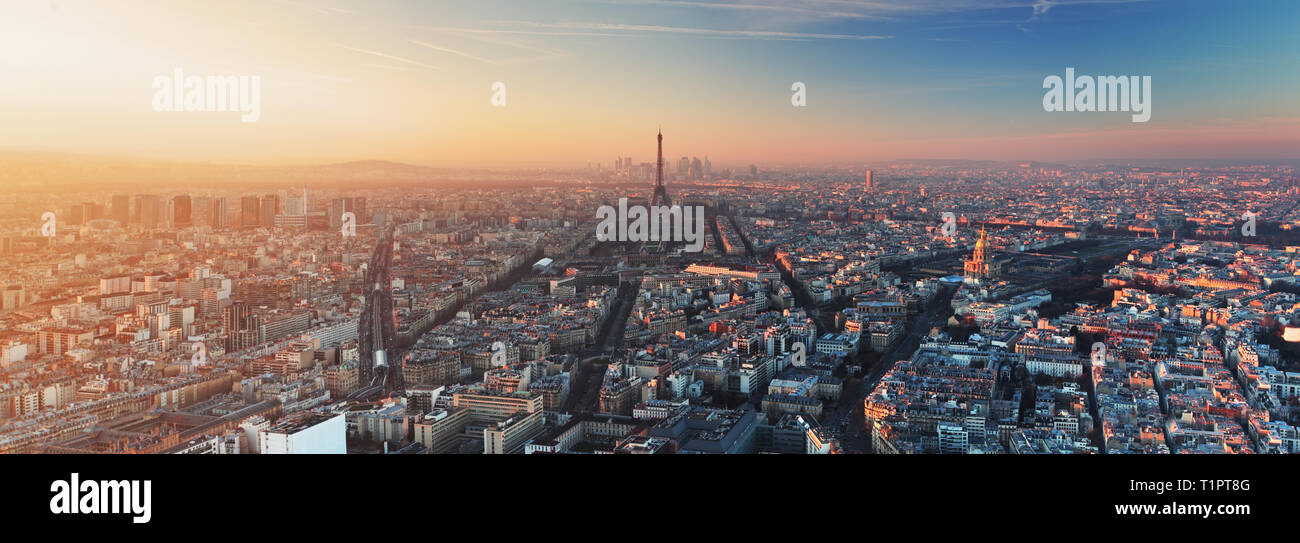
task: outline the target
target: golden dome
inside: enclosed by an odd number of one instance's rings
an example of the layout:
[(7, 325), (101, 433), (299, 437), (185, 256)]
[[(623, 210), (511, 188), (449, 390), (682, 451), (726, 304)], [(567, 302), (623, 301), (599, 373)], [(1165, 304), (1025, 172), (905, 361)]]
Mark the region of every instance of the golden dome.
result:
[(980, 252), (987, 248), (988, 243), (985, 229), (982, 226), (979, 238), (975, 246), (975, 251)]

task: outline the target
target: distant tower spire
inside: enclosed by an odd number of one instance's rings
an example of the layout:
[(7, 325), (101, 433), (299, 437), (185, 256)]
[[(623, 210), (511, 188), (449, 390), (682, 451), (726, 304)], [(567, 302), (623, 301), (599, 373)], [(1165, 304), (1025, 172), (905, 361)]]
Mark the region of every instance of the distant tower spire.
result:
[(663, 137), (661, 127), (657, 137), (658, 145), (656, 184), (652, 198), (651, 205), (656, 206), (661, 205), (670, 206), (671, 202), (663, 183), (663, 168), (664, 164), (662, 146)]

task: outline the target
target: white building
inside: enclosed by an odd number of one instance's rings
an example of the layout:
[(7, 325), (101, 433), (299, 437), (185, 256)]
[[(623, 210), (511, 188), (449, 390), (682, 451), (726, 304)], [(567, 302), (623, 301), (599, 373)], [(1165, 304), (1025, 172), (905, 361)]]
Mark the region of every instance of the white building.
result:
[(0, 367), (4, 367), (14, 363), (24, 361), (29, 353), (29, 345), (12, 339), (11, 341), (0, 346)]
[(1060, 378), (1075, 378), (1083, 373), (1083, 362), (1076, 356), (1048, 353), (1034, 353), (1025, 358), (1025, 368), (1032, 374), (1044, 374)]
[(966, 429), (962, 425), (950, 422), (940, 422), (937, 427), (939, 444), (939, 452), (945, 454), (964, 454), (968, 451), (969, 443), (969, 435)]
[(346, 454), (346, 426), (344, 414), (325, 414), (310, 412), (305, 412), (289, 416), (270, 428), (259, 432), (259, 444), (258, 449), (261, 454)]
[(815, 348), (817, 353), (832, 354), (844, 354), (852, 351), (856, 351), (857, 343), (856, 338), (850, 335), (842, 334), (827, 333), (817, 340)]

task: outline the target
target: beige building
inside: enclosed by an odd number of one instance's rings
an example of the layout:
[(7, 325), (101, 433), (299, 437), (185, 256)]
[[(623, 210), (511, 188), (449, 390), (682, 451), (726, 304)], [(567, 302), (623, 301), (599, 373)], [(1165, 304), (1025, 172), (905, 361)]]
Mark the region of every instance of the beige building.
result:
[(543, 411), (544, 400), (540, 393), (530, 391), (526, 392), (493, 392), (481, 389), (472, 389), (455, 393), (453, 397), (453, 406), (468, 409), (472, 421), (483, 423), (494, 423), (508, 419), (517, 412), (534, 413), (539, 413)]
[(469, 409), (457, 407), (452, 407), (447, 409), (436, 409), (416, 419), (413, 425), (413, 441), (423, 444), (429, 454), (441, 454), (449, 451), (455, 446), (456, 436), (464, 432), (465, 427), (470, 421)]
[(344, 397), (356, 390), (359, 384), (359, 376), (357, 367), (353, 364), (342, 364), (342, 365), (326, 370), (325, 374), (326, 386), (330, 393), (331, 397), (336, 399)]
[(513, 454), (521, 452), (528, 441), (545, 431), (544, 419), (541, 411), (535, 411), (530, 413), (518, 412), (501, 421), (494, 424), (483, 430), (484, 448), (484, 454)]
[(93, 331), (73, 328), (55, 328), (38, 332), (38, 353), (61, 355), (78, 345), (89, 345), (93, 339)]

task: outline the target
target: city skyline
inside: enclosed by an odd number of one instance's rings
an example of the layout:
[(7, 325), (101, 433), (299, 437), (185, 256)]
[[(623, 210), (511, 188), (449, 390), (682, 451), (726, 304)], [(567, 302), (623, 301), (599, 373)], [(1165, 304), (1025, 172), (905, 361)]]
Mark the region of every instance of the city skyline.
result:
[[(0, 47), (37, 53), (0, 60), (13, 82), (0, 89), (0, 149), (222, 164), (294, 165), (380, 160), (435, 166), (573, 167), (613, 156), (646, 156), (643, 134), (652, 126), (670, 127), (672, 142), (666, 156), (707, 155), (719, 166), (853, 163), (908, 158), (1060, 161), (1188, 158), (1293, 159), (1300, 137), (1300, 108), (1289, 98), (1300, 85), (1292, 71), (1269, 69), (1295, 63), (1297, 51), (1285, 41), (1296, 5), (1251, 1), (1226, 12), (1212, 3), (1151, 1), (821, 2), (804, 3), (644, 1), (551, 2), (544, 6), (513, 2), (455, 3), (383, 2), (362, 7), (339, 2), (246, 2), (229, 9), (188, 2), (178, 11), (155, 2), (23, 4), (0, 24)], [(1085, 73), (1152, 77), (1152, 118), (1133, 124), (1125, 113), (1044, 112), (1043, 80), (1069, 68)], [(260, 76), (260, 116), (251, 123), (232, 113), (154, 111), (150, 81), (179, 69), (198, 76)], [(806, 88), (806, 107), (792, 107), (792, 83)], [(504, 83), (505, 107), (492, 106), (497, 82)]]
[[(1040, 534), (1188, 528), (1282, 526), (1294, 479), (1283, 456), (1300, 454), (1300, 89), (1297, 0), (230, 0), (43, 0), (0, 6), (0, 347), (0, 457), (15, 466), (5, 484), (13, 533), (194, 532), (306, 535), (353, 525), (381, 537), (440, 537), (444, 527), (405, 512), (414, 505), (474, 527), (594, 531), (690, 528), (691, 522), (630, 520), (624, 511), (707, 510), (691, 520), (800, 531), (831, 522), (874, 535), (890, 523), (930, 534), (935, 524)], [(485, 492), (517, 498), (516, 512), (477, 498)], [(756, 517), (764, 499), (793, 514)], [(356, 521), (320, 514), (365, 507)], [(604, 508), (583, 507), (630, 484)]]
[[(1291, 453), (1299, 451), (1300, 273), (1292, 257), (1300, 244), (1300, 183), (1292, 166), (1124, 168), (970, 164), (914, 165), (881, 172), (822, 169), (739, 173), (739, 182), (714, 178), (692, 161), (662, 175), (641, 161), (638, 173), (588, 170), (567, 182), (499, 187), (350, 186), (307, 189), (283, 179), (278, 190), (176, 183), (162, 195), (113, 186), (75, 199), (42, 191), (18, 192), (2, 205), (12, 219), (0, 225), (0, 453), (109, 452), (213, 454), (379, 453), (424, 454), (918, 453), (1043, 454)], [(631, 234), (636, 215), (646, 215), (618, 201), (680, 204), (709, 228), (665, 243)], [(627, 236), (601, 236), (602, 216), (627, 216)]]

